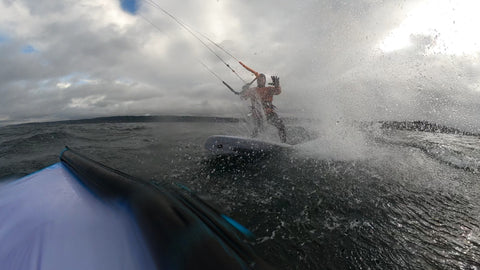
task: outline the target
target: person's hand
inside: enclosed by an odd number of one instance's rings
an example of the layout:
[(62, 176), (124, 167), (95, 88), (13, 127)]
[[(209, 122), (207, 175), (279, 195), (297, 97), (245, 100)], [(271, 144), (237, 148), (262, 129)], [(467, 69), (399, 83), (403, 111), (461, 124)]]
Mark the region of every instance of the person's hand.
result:
[(280, 85), (279, 77), (277, 76), (271, 76), (272, 81), (274, 86), (277, 87), (281, 86)]
[(247, 99), (249, 87), (249, 84), (247, 84), (242, 87), (242, 91), (237, 94), (243, 99)]

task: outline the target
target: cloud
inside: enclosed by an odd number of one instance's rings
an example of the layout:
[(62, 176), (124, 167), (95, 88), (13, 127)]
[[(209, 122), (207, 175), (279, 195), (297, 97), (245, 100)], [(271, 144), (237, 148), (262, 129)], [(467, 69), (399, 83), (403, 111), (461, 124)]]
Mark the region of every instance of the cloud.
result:
[[(345, 1), (328, 0), (320, 1), (201, 1), (185, 0), (156, 2), (163, 8), (194, 29), (209, 37), (237, 58), (257, 70), (281, 78), (283, 93), (274, 99), (281, 115), (298, 115), (336, 123), (338, 119), (361, 120), (384, 119), (421, 119), (461, 123), (472, 126), (476, 124), (479, 81), (478, 55), (447, 55), (437, 52), (427, 56), (428, 46), (434, 42), (435, 36), (428, 33), (415, 33), (409, 37), (412, 45), (388, 52), (379, 49), (379, 45), (418, 8), (418, 1), (385, 1), (367, 0)], [(57, 1), (0, 1), (0, 95), (0, 121), (28, 121), (34, 119), (51, 120), (126, 114), (164, 114), (241, 115), (248, 105), (229, 92), (218, 79), (202, 66), (201, 61), (229, 84), (240, 90), (243, 83), (216, 57), (196, 39), (149, 1), (92, 0), (76, 1)], [(222, 51), (215, 49), (246, 81), (252, 78), (234, 59)]]

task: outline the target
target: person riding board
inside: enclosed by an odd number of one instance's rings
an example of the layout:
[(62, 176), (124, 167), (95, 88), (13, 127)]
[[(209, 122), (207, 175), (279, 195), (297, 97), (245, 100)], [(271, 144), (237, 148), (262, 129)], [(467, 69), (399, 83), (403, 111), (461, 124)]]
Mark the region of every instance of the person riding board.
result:
[(276, 107), (272, 103), (274, 95), (279, 95), (281, 92), (279, 77), (275, 76), (271, 76), (273, 86), (266, 86), (266, 75), (257, 72), (244, 64), (240, 62), (241, 65), (255, 75), (257, 83), (257, 87), (250, 87), (250, 83), (243, 86), (239, 96), (244, 99), (250, 99), (251, 103), (251, 111), (255, 125), (252, 135), (252, 137), (257, 137), (259, 132), (263, 127), (263, 116), (261, 110), (262, 109), (265, 114), (267, 122), (275, 126), (278, 130), (281, 142), (286, 143), (286, 132), (284, 124), (275, 111)]

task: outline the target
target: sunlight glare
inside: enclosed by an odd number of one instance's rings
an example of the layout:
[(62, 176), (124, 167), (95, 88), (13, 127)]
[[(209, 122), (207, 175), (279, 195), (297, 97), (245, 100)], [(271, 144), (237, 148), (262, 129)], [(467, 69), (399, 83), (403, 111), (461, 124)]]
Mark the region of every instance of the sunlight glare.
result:
[(427, 0), (415, 8), (400, 25), (389, 34), (377, 47), (384, 52), (390, 52), (413, 46), (412, 37), (416, 35), (430, 37), (430, 42), (425, 49), (425, 54), (447, 54), (451, 55), (474, 54), (480, 52), (480, 35), (478, 35), (478, 28), (480, 24), (480, 17), (478, 13), (480, 10), (480, 1), (476, 0), (461, 0), (457, 1), (441, 0)]

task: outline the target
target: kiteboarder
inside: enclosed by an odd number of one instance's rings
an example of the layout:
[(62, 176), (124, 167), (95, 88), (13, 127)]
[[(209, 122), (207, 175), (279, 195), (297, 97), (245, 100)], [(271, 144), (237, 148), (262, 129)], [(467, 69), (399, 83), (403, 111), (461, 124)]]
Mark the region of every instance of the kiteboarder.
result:
[(240, 62), (240, 64), (256, 76), (257, 86), (255, 87), (250, 87), (251, 83), (243, 86), (240, 96), (244, 99), (250, 99), (251, 103), (251, 114), (254, 120), (255, 127), (252, 133), (252, 137), (258, 136), (259, 131), (263, 129), (263, 112), (267, 121), (278, 129), (280, 139), (284, 144), (286, 141), (286, 132), (284, 123), (279, 117), (275, 110), (276, 108), (272, 103), (274, 95), (279, 95), (281, 92), (279, 77), (275, 76), (271, 76), (273, 86), (266, 86), (266, 75), (257, 72)]

